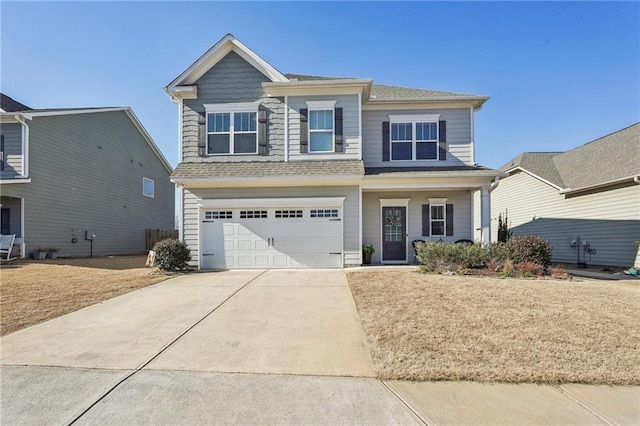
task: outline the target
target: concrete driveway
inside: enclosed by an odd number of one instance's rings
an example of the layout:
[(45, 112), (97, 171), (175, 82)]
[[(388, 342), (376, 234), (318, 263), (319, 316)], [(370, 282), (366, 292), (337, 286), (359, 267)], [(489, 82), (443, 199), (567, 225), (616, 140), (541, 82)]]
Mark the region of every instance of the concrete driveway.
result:
[(541, 424), (636, 424), (638, 387), (557, 387), (530, 385), (488, 385), (461, 382), (443, 383), (387, 382), (373, 378), (374, 372), (366, 341), (344, 273), (339, 270), (209, 272), (178, 277), (0, 338), (0, 424), (397, 424)]

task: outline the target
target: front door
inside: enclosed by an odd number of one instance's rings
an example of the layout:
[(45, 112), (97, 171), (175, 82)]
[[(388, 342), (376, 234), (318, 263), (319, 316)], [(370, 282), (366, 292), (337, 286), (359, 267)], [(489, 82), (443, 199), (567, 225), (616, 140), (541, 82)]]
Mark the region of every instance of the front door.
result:
[(407, 247), (406, 218), (406, 207), (382, 207), (382, 226), (383, 244), (382, 261), (406, 262)]

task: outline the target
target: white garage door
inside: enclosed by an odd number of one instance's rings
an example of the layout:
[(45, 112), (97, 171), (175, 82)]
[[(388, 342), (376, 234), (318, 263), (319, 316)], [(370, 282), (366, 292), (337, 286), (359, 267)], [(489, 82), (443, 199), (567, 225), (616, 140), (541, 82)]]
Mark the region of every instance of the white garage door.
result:
[(289, 208), (245, 208), (203, 209), (203, 217), (201, 229), (201, 269), (228, 268), (294, 268), (317, 267), (343, 267), (342, 246), (343, 225), (341, 208), (287, 207)]

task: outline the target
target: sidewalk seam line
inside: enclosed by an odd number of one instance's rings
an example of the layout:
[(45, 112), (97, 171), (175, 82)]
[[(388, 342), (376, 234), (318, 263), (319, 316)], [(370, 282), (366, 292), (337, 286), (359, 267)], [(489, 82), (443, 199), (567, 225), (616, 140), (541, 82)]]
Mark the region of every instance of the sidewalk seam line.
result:
[(145, 362), (144, 362), (119, 381), (100, 397), (92, 403), (85, 409), (73, 418), (67, 425), (71, 426), (76, 422), (96, 405), (105, 398), (124, 382), (140, 371), (173, 345), (186, 334), (203, 321), (235, 295), (254, 281), (267, 272), (267, 270), (263, 270), (263, 271), (233, 292), (221, 302), (190, 326), (188, 327), (170, 342), (162, 347), (158, 352)]
[(614, 426), (618, 424), (608, 419), (603, 415), (591, 408), (585, 403), (580, 399), (564, 388), (560, 385), (554, 385), (553, 387), (557, 390), (562, 394), (584, 408), (591, 413), (608, 425)]
[(389, 385), (383, 380), (379, 378), (379, 380), (388, 391), (390, 392), (404, 405), (424, 424), (428, 426), (436, 425), (433, 423), (430, 418), (426, 420), (420, 415)]

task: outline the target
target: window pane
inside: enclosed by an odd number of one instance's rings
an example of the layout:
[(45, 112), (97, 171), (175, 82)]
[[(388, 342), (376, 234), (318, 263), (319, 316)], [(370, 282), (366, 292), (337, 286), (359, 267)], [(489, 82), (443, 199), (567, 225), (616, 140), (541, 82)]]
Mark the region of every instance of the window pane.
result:
[(437, 123), (433, 122), (426, 123), (416, 123), (416, 140), (420, 141), (424, 141), (428, 140), (433, 141), (437, 141)]
[(230, 153), (230, 145), (229, 141), (230, 137), (228, 134), (208, 134), (208, 153), (211, 154)]
[(333, 151), (333, 136), (332, 132), (311, 132), (310, 135), (310, 151), (312, 152)]
[(310, 130), (333, 130), (333, 110), (310, 110), (309, 125)]
[(437, 206), (431, 206), (431, 218), (432, 220), (436, 220), (440, 219), (440, 220), (444, 219), (444, 206), (439, 205)]
[(241, 112), (239, 113), (234, 113), (234, 132), (256, 131), (256, 113), (252, 112)]
[(234, 134), (234, 153), (256, 153), (256, 133), (246, 133), (244, 134)]
[(432, 160), (437, 159), (437, 151), (438, 147), (436, 142), (417, 142), (416, 145), (416, 159), (423, 160), (427, 159)]
[(230, 117), (230, 113), (212, 113), (208, 115), (208, 132), (229, 132)]
[(412, 143), (408, 142), (403, 142), (401, 143), (395, 142), (391, 144), (392, 152), (392, 160), (412, 160)]
[(401, 141), (412, 140), (412, 123), (391, 123), (391, 141)]
[(432, 221), (431, 224), (431, 235), (445, 235), (444, 228), (444, 221)]

